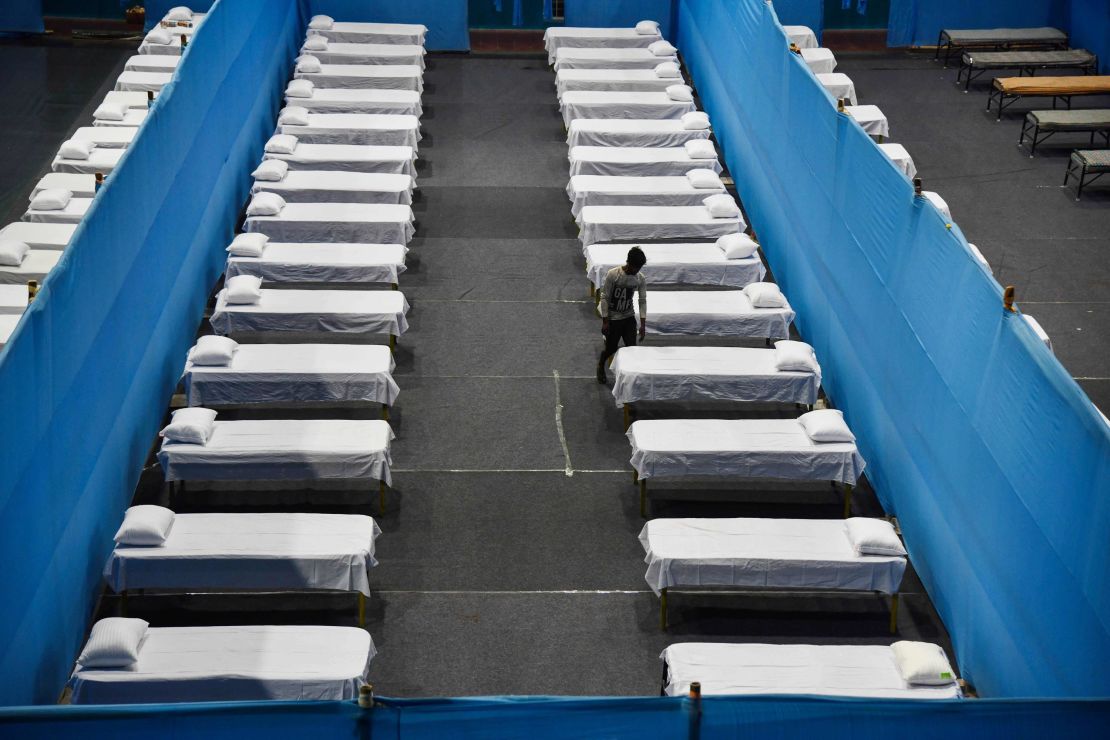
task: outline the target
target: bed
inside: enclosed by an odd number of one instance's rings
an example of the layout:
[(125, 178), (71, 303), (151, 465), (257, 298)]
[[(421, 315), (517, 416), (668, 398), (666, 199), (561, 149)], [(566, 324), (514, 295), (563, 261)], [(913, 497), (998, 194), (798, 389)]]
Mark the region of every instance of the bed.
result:
[(952, 53), (956, 50), (975, 49), (995, 49), (1006, 50), (1018, 48), (1035, 49), (1066, 49), (1068, 45), (1068, 35), (1061, 30), (1050, 27), (1037, 27), (1033, 28), (954, 29), (942, 29), (938, 35), (937, 49), (933, 59), (939, 59), (943, 51), (944, 66), (947, 67)]
[(912, 158), (903, 145), (895, 143), (879, 143), (879, 148), (892, 162), (901, 171), (911, 180), (917, 175), (917, 170)]
[(93, 148), (88, 159), (73, 159), (63, 158), (60, 153), (54, 156), (50, 169), (55, 172), (62, 172), (86, 174), (102, 173), (107, 174), (113, 170), (125, 153), (126, 149), (122, 148), (105, 148), (97, 146)]
[(1019, 144), (1024, 144), (1026, 137), (1030, 138), (1030, 157), (1034, 156), (1037, 145), (1057, 133), (1065, 132), (1088, 133), (1090, 137), (1090, 146), (1094, 146), (1096, 134), (1102, 136), (1106, 147), (1110, 147), (1110, 108), (1096, 109), (1030, 111), (1026, 115), (1019, 138)]
[(1084, 188), (1091, 183), (1110, 173), (1110, 150), (1085, 150), (1077, 149), (1072, 152), (1067, 166), (1063, 185), (1066, 187), (1070, 179), (1074, 177), (1077, 183), (1076, 201), (1080, 200)]
[(388, 65), (417, 65), (422, 71), (425, 67), (425, 50), (422, 45), (414, 44), (370, 43), (351, 43), (325, 41), (326, 45), (325, 49), (312, 49), (302, 46), (301, 53), (316, 57), (323, 64)]
[(265, 282), (286, 283), (380, 283), (396, 285), (400, 274), (405, 271), (405, 259), (408, 249), (399, 244), (339, 243), (290, 243), (268, 242), (260, 257), (229, 256), (226, 271), (227, 278), (243, 274), (260, 276)]
[(677, 101), (672, 99), (664, 92), (573, 91), (567, 93), (560, 98), (559, 103), (564, 125), (568, 128), (574, 119), (616, 118), (631, 119), (678, 119), (685, 113), (697, 110), (693, 101)]
[(391, 407), (400, 393), (392, 374), (395, 364), (389, 348), (377, 345), (306, 344), (240, 344), (228, 366), (201, 366), (187, 360), (183, 376), (187, 405), (213, 407), (292, 403), (376, 403)]
[(301, 144), (337, 144), (391, 146), (408, 146), (416, 150), (421, 137), (419, 118), (413, 115), (379, 114), (331, 114), (310, 112), (307, 117), (308, 125), (279, 124), (278, 133), (297, 136)]
[(725, 187), (695, 188), (686, 176), (624, 176), (576, 175), (571, 177), (566, 189), (572, 204), (572, 214), (577, 217), (583, 207), (606, 205), (673, 206), (700, 206), (707, 196), (726, 193)]
[[(682, 335), (694, 335), (744, 338), (784, 339), (788, 337), (788, 327), (796, 315), (789, 305), (776, 308), (755, 308), (742, 290), (711, 291), (649, 291), (647, 293), (647, 333), (667, 336)], [(638, 303), (635, 310), (639, 314)]]
[(1073, 75), (1067, 76), (1017, 77), (994, 78), (986, 110), (991, 111), (993, 105), (997, 104), (997, 117), (1000, 121), (1003, 111), (1022, 98), (1051, 98), (1054, 110), (1060, 100), (1070, 110), (1073, 97), (1096, 95), (1110, 95), (1110, 75)]
[(818, 41), (814, 32), (809, 27), (802, 25), (784, 25), (782, 27), (787, 36), (789, 43), (792, 43), (800, 49), (818, 48)]
[(6, 285), (0, 285), (0, 315), (13, 315), (18, 316), (25, 312), (28, 302), (28, 289), (26, 284), (8, 284)]
[(93, 200), (92, 198), (71, 197), (64, 209), (38, 210), (30, 208), (21, 216), (23, 221), (39, 223), (74, 224), (78, 224), (84, 217)]
[(417, 155), (411, 146), (376, 146), (353, 144), (298, 144), (290, 154), (266, 152), (263, 159), (278, 159), (288, 162), (290, 170), (326, 171), (331, 170), (351, 172), (400, 174), (407, 175), (415, 181), (416, 175), (415, 163)]
[(802, 59), (814, 74), (823, 73), (833, 73), (837, 64), (834, 54), (830, 49), (822, 47), (815, 48), (799, 48), (799, 53)]
[[(645, 579), (653, 592), (661, 597), (661, 627), (667, 628), (667, 596), (674, 590), (696, 590), (718, 588), (747, 589), (786, 589), (794, 591), (851, 591), (876, 592), (896, 597), (907, 563), (906, 556), (860, 554), (854, 545), (850, 528), (857, 520), (740, 518), (712, 519), (660, 518), (647, 522), (639, 535), (647, 565)], [(883, 523), (892, 537), (897, 538), (889, 524)], [(892, 608), (891, 632), (895, 627)]]
[(544, 42), (549, 64), (555, 64), (557, 51), (562, 48), (646, 48), (651, 44), (663, 38), (658, 30), (650, 34), (640, 33), (634, 27), (622, 28), (571, 27), (561, 26), (553, 26), (547, 28), (544, 34)]
[(291, 169), (280, 181), (255, 180), (251, 192), (273, 192), (279, 194), (287, 203), (317, 203), (321, 202), (338, 203), (376, 203), (409, 205), (412, 201), (413, 178), (406, 174), (372, 173), (363, 172), (295, 170)]
[(889, 136), (889, 126), (888, 119), (878, 106), (872, 105), (849, 105), (845, 107), (845, 112), (853, 118), (869, 136), (877, 137), (879, 141)]
[(138, 661), (131, 667), (120, 669), (86, 669), (78, 665), (69, 682), (72, 704), (109, 704), (269, 700), (354, 700), (367, 680), (370, 661), (377, 652), (367, 630), (351, 627), (291, 625), (149, 628), (140, 649)]
[(580, 239), (583, 246), (606, 242), (635, 242), (670, 239), (698, 240), (713, 239), (728, 234), (745, 231), (747, 226), (742, 216), (720, 218), (712, 216), (704, 205), (659, 207), (643, 206), (585, 206), (575, 218), (580, 230)]
[(568, 69), (654, 69), (658, 64), (666, 62), (678, 64), (678, 57), (672, 54), (656, 55), (651, 50), (642, 47), (620, 48), (582, 47), (562, 47), (557, 49), (554, 58), (554, 69), (558, 71)]
[(178, 55), (139, 54), (126, 59), (124, 71), (159, 72), (172, 72), (176, 70), (182, 58)]
[(21, 241), (27, 244), (33, 250), (45, 250), (62, 251), (67, 247), (77, 228), (76, 224), (52, 224), (17, 222), (8, 225), (0, 229), (0, 238)]
[(0, 314), (0, 349), (7, 344), (15, 330), (22, 315), (12, 315)]
[(174, 73), (166, 72), (123, 71), (118, 77), (114, 87), (116, 91), (151, 91), (158, 92), (171, 81)]
[[(634, 245), (641, 248), (648, 260), (641, 271), (649, 285), (705, 285), (739, 287), (762, 280), (767, 273), (757, 253), (747, 258), (725, 259), (721, 250), (713, 241), (690, 243), (649, 243)], [(602, 288), (605, 275), (611, 268), (625, 264), (630, 244), (603, 244), (590, 244), (585, 248), (586, 272), (591, 288), (591, 295)]]
[(406, 317), (409, 307), (404, 295), (400, 291), (263, 289), (260, 301), (254, 304), (228, 304), (225, 289), (218, 293), (211, 324), (216, 333), (224, 335), (240, 334), (246, 332), (294, 332), (344, 334), (384, 334), (394, 338), (404, 333), (408, 327)]
[(32, 198), (44, 189), (53, 188), (63, 189), (71, 191), (74, 197), (80, 197), (91, 198), (95, 193), (95, 175), (74, 173), (55, 173), (51, 172), (43, 176), (36, 184), (30, 196)]
[(50, 250), (32, 249), (27, 254), (19, 266), (0, 265), (0, 283), (5, 285), (14, 284), (24, 286), (25, 304), (26, 302), (26, 284), (33, 279), (41, 283), (61, 258), (62, 252), (58, 250)]
[(346, 22), (334, 21), (329, 29), (310, 28), (307, 35), (319, 35), (330, 41), (354, 44), (391, 44), (423, 46), (428, 27), (421, 24), (382, 23), (362, 22)]
[(97, 118), (94, 114), (93, 127), (119, 127), (138, 128), (144, 123), (148, 114), (148, 110), (144, 108), (129, 108), (122, 119), (115, 120), (113, 119)]
[(970, 83), (990, 70), (1017, 70), (1019, 75), (1027, 74), (1033, 76), (1037, 70), (1054, 69), (1075, 69), (1087, 74), (1097, 72), (1097, 57), (1086, 49), (1063, 49), (1044, 51), (1014, 51), (992, 52), (965, 51), (961, 56), (956, 82), (964, 82), (965, 92), (969, 89)]
[[(150, 101), (151, 92), (135, 91), (123, 91), (113, 90), (107, 92), (102, 102), (105, 103), (120, 103), (125, 104), (128, 108), (146, 110)], [(156, 99), (157, 92), (152, 93)]]
[(921, 195), (937, 209), (946, 220), (951, 220), (951, 214), (949, 206), (943, 198), (937, 193), (933, 191), (922, 191)]
[(317, 87), (328, 88), (359, 89), (381, 89), (423, 91), (423, 67), (416, 65), (376, 65), (354, 64), (322, 64), (319, 72), (296, 72), (294, 78), (311, 80)]
[(624, 147), (680, 147), (688, 141), (698, 139), (709, 139), (712, 129), (686, 129), (681, 119), (574, 119), (568, 127), (567, 143), (569, 148), (581, 146)]
[(957, 681), (941, 686), (909, 684), (903, 679), (890, 646), (880, 645), (731, 644), (687, 642), (671, 645), (660, 656), (664, 663), (664, 680), (662, 693), (668, 696), (686, 696), (693, 681), (700, 682), (702, 695), (794, 695), (922, 700), (957, 699), (962, 695)]
[(815, 75), (818, 81), (827, 92), (836, 100), (843, 99), (852, 106), (859, 104), (854, 83), (847, 74), (833, 72), (831, 73), (819, 73)]
[(73, 140), (88, 142), (99, 148), (126, 148), (131, 144), (138, 132), (138, 127), (116, 126), (93, 126), (89, 127), (78, 127), (68, 139)]
[(686, 83), (682, 77), (661, 77), (652, 69), (563, 69), (556, 72), (556, 83), (557, 95), (561, 98), (566, 92), (587, 90), (636, 92), (665, 91), (668, 86)]
[(303, 107), (314, 113), (342, 114), (347, 113), (359, 113), (422, 116), (421, 93), (409, 90), (315, 88), (309, 97), (301, 97), (285, 96), (285, 105)]
[(682, 176), (691, 169), (710, 169), (719, 174), (723, 170), (717, 158), (708, 159), (691, 157), (683, 146), (665, 148), (637, 147), (577, 146), (569, 150), (570, 176), (583, 175), (644, 177), (649, 176)]
[(262, 233), (277, 242), (335, 242), (408, 244), (414, 232), (414, 216), (410, 206), (395, 204), (328, 203), (287, 203), (277, 216), (253, 216), (246, 218), (243, 231)]
[(150, 40), (149, 37), (145, 37), (138, 48), (139, 55), (150, 55), (181, 56), (183, 49), (180, 36), (184, 34), (189, 38), (192, 34), (193, 29), (182, 27), (165, 29), (171, 34), (171, 39), (169, 44), (161, 44)]

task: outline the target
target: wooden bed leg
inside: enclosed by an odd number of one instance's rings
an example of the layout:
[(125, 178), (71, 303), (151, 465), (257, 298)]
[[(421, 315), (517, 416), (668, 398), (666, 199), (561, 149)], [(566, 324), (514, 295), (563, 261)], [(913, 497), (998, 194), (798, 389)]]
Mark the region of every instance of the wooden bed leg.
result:
[(397, 337), (393, 334), (389, 334), (389, 348), (391, 352), (395, 352)]
[(639, 481), (638, 473), (636, 469), (633, 469), (632, 474), (632, 479), (633, 485), (638, 485)]
[(365, 594), (359, 591), (357, 596), (358, 600), (357, 608), (358, 616), (358, 626), (361, 628), (365, 628), (365, 621), (366, 599)]
[(642, 518), (647, 518), (647, 488), (646, 479), (640, 479), (639, 484), (640, 506), (640, 514)]
[(631, 421), (631, 404), (627, 403), (623, 405), (623, 415), (624, 429), (626, 433), (629, 428)]
[(850, 517), (851, 513), (851, 501), (853, 489), (853, 485), (846, 484), (844, 488), (844, 518), (846, 519)]
[(595, 287), (592, 281), (590, 281), (589, 284), (588, 294), (590, 298), (594, 298), (596, 292)]
[(668, 620), (667, 589), (663, 588), (660, 593), (660, 627), (662, 631), (666, 631), (668, 627)]
[(390, 419), (390, 407), (386, 404), (382, 403), (381, 416), (382, 420), (389, 421)]
[(383, 481), (379, 481), (379, 514), (384, 514), (386, 506), (386, 485)]
[(391, 288), (391, 290), (395, 291), (398, 290), (398, 283), (394, 282), (390, 284)]
[(895, 592), (891, 597), (891, 605), (889, 629), (890, 634), (897, 634), (897, 621), (899, 601), (899, 595)]

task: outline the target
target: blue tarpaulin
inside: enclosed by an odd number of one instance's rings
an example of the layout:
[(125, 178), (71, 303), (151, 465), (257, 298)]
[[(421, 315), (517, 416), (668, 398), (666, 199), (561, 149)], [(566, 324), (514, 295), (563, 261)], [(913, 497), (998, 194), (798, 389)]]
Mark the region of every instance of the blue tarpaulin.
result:
[(0, 4), (0, 33), (11, 32), (36, 33), (42, 33), (44, 30), (42, 10), (42, 0), (3, 0)]

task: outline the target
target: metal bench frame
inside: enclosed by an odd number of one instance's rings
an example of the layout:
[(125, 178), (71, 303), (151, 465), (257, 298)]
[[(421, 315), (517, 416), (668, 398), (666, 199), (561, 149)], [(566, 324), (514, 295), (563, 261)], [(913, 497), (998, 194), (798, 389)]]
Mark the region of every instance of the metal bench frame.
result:
[(1027, 114), (1023, 121), (1018, 144), (1019, 148), (1024, 145), (1027, 133), (1031, 141), (1030, 152), (1030, 158), (1034, 158), (1037, 145), (1046, 140), (1056, 133), (1077, 133), (1090, 132), (1090, 146), (1094, 148), (1096, 134), (1104, 138), (1106, 147), (1110, 148), (1110, 124), (1099, 127), (1064, 129), (1049, 131), (1042, 135), (1039, 123), (1035, 120), (1031, 121), (1031, 116)]
[(938, 34), (938, 38), (934, 61), (940, 60), (940, 56), (943, 48), (944, 54), (943, 62), (945, 68), (949, 68), (949, 62), (954, 49), (961, 55), (963, 51), (971, 49), (1004, 51), (1022, 49), (1028, 50), (1049, 49), (1062, 50), (1068, 48), (1069, 41), (1068, 37), (1058, 42), (1030, 41), (1017, 40), (993, 42), (985, 42), (967, 45), (955, 45), (948, 36), (947, 31), (942, 29)]
[(1110, 174), (1110, 168), (1095, 172), (1088, 180), (1088, 175), (1091, 174), (1086, 163), (1077, 162), (1075, 155), (1076, 151), (1070, 156), (1066, 171), (1063, 186), (1067, 186), (1069, 178), (1073, 175), (1077, 178), (1078, 184), (1075, 201), (1080, 201), (1084, 187), (1097, 180), (1106, 174)]
[(956, 84), (964, 83), (964, 92), (968, 92), (970, 83), (990, 71), (1017, 70), (1019, 76), (1034, 76), (1038, 69), (1042, 70), (1049, 69), (1055, 70), (1072, 69), (1082, 70), (1084, 75), (1093, 74), (1097, 69), (1097, 56), (1085, 62), (1039, 64), (1019, 63), (1010, 65), (981, 68), (976, 72), (973, 64), (966, 64), (962, 52), (960, 58), (960, 66), (957, 73)]

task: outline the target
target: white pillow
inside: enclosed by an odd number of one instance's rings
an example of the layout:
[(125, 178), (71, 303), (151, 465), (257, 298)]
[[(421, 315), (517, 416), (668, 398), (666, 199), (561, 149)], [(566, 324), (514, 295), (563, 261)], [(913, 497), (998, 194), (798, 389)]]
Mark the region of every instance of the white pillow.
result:
[(33, 210), (62, 210), (68, 205), (73, 195), (71, 190), (60, 188), (45, 188), (33, 197), (30, 203), (29, 208)]
[(126, 511), (124, 520), (114, 537), (115, 543), (123, 545), (148, 546), (158, 546), (163, 544), (173, 525), (175, 516), (173, 511), (164, 507), (153, 505), (140, 505), (131, 507)]
[(692, 88), (684, 84), (677, 84), (666, 87), (665, 92), (671, 100), (682, 102), (693, 102)]
[(276, 159), (264, 160), (251, 174), (252, 177), (260, 181), (277, 182), (283, 180), (288, 171), (289, 167), (287, 161)]
[(328, 46), (328, 41), (324, 36), (312, 35), (307, 37), (303, 45), (303, 49), (307, 51), (325, 51)]
[(254, 257), (260, 257), (270, 237), (260, 233), (241, 233), (236, 236), (226, 250), (231, 256)]
[(709, 117), (705, 112), (699, 111), (691, 111), (682, 115), (681, 120), (684, 130), (707, 130), (710, 126)]
[(159, 27), (153, 29), (146, 35), (145, 39), (148, 43), (160, 45), (168, 45), (172, 43), (172, 36), (166, 29)]
[(811, 346), (805, 343), (785, 340), (775, 343), (775, 368), (781, 371), (805, 372), (820, 376), (820, 367)]
[(21, 241), (0, 238), (0, 265), (19, 267), (30, 250), (29, 245)]
[(684, 142), (683, 146), (688, 156), (692, 159), (709, 159), (714, 160), (718, 157), (713, 143), (707, 139), (694, 139)]
[(311, 98), (313, 95), (314, 85), (311, 80), (301, 79), (294, 79), (289, 82), (285, 91), (287, 97), (294, 98)]
[(130, 618), (110, 617), (99, 620), (93, 627), (89, 639), (77, 661), (84, 669), (107, 668), (122, 668), (134, 665), (137, 661), (140, 647), (146, 635), (149, 625), (145, 620)]
[(308, 109), (298, 106), (286, 106), (279, 114), (278, 124), (307, 126), (309, 122), (309, 113)]
[(118, 103), (106, 101), (100, 104), (94, 112), (94, 119), (99, 120), (123, 121), (128, 111), (128, 106), (123, 103)]
[(725, 186), (717, 173), (709, 169), (692, 169), (685, 173), (688, 180), (692, 187), (696, 189), (721, 189)]
[(654, 69), (655, 75), (660, 78), (681, 78), (681, 72), (677, 64), (670, 62), (664, 62), (655, 66)]
[(306, 54), (296, 57), (296, 71), (304, 73), (317, 73), (321, 71), (322, 67), (320, 60), (314, 56)]
[(193, 13), (188, 7), (182, 6), (177, 6), (170, 9), (165, 16), (165, 20), (174, 21), (188, 21), (192, 19)]
[(846, 520), (846, 530), (848, 538), (857, 553), (863, 555), (906, 556), (907, 552), (903, 546), (891, 523), (882, 519), (862, 517), (853, 517)]
[(247, 216), (274, 216), (280, 213), (285, 204), (285, 200), (280, 195), (270, 192), (260, 192), (253, 195), (246, 212)]
[(779, 308), (787, 305), (786, 299), (777, 285), (773, 283), (763, 282), (754, 282), (744, 287), (743, 291), (755, 308)]
[(298, 137), (288, 134), (275, 134), (265, 143), (265, 150), (267, 153), (284, 154), (292, 154), (295, 150), (298, 143)]
[(734, 199), (729, 195), (724, 193), (709, 196), (702, 201), (712, 218), (737, 218), (740, 214), (740, 210)]
[(855, 438), (845, 422), (841, 411), (834, 409), (822, 409), (809, 412), (797, 418), (809, 438), (815, 442), (854, 442)]
[(217, 412), (213, 410), (201, 407), (190, 407), (177, 410), (171, 416), (170, 424), (160, 431), (160, 436), (169, 442), (205, 445), (211, 436)]
[(674, 56), (677, 52), (677, 48), (665, 40), (661, 39), (652, 43), (647, 47), (654, 56)]
[(198, 339), (195, 346), (190, 350), (189, 359), (194, 365), (209, 366), (226, 366), (230, 364), (239, 346), (237, 342), (228, 337), (217, 335), (205, 335)]
[(724, 258), (729, 260), (750, 258), (758, 250), (758, 244), (748, 236), (740, 233), (733, 233), (719, 237), (716, 241), (716, 245), (721, 249)]
[(644, 20), (637, 23), (634, 28), (637, 34), (642, 35), (657, 35), (659, 32), (659, 23), (652, 20)]
[(334, 21), (330, 16), (324, 15), (314, 15), (310, 21), (308, 28), (318, 30), (327, 30), (332, 28)]
[(259, 302), (261, 297), (261, 278), (251, 275), (238, 275), (227, 280), (225, 284), (225, 292), (227, 303), (235, 305), (255, 304)]
[(90, 142), (71, 139), (63, 142), (59, 150), (59, 154), (63, 159), (80, 160), (87, 160), (91, 154), (94, 147)]
[(937, 645), (930, 643), (910, 641), (898, 641), (891, 645), (896, 665), (904, 681), (912, 685), (949, 685), (957, 681), (956, 676), (943, 650)]

